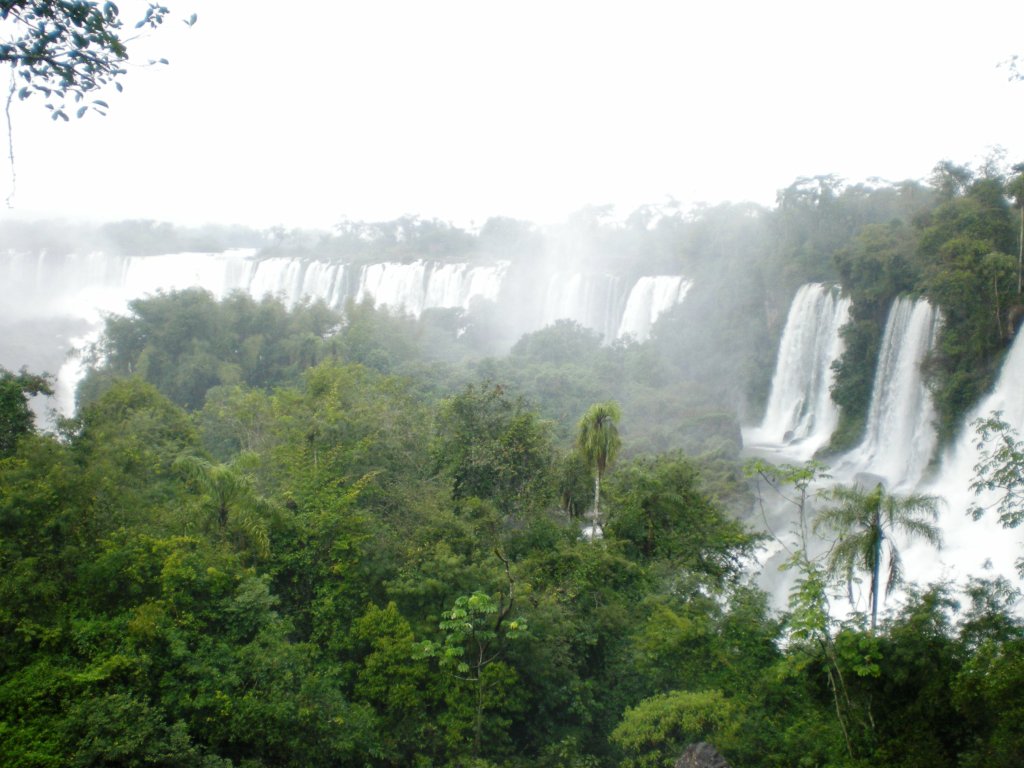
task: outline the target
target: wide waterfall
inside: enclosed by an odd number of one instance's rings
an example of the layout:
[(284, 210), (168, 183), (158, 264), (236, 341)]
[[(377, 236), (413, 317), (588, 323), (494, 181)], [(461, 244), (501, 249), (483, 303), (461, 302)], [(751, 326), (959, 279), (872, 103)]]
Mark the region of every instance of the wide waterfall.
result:
[(848, 320), (850, 300), (840, 295), (837, 288), (816, 283), (801, 286), (792, 302), (783, 333), (766, 413), (760, 426), (743, 431), (745, 443), (775, 450), (792, 460), (806, 460), (828, 441), (838, 422), (838, 410), (831, 398), (830, 388), (834, 379), (832, 364), (842, 353), (843, 347), (840, 329)]
[(442, 307), (468, 308), (475, 299), (497, 300), (507, 264), (480, 265), (436, 263), (422, 260), (407, 264), (382, 263), (357, 266), (289, 257), (256, 258), (254, 249), (240, 249), (216, 253), (179, 253), (149, 256), (120, 256), (98, 253), (62, 255), (13, 253), (0, 260), (0, 271), (7, 301), (5, 315), (24, 317), (62, 315), (93, 318), (98, 312), (123, 311), (129, 300), (157, 292), (196, 286), (209, 290), (218, 298), (238, 289), (258, 298), (268, 294), (281, 298), (289, 307), (304, 299), (319, 299), (333, 307), (341, 307), (346, 299), (373, 297), (376, 302), (417, 315), (427, 308)]
[[(98, 339), (105, 313), (125, 313), (131, 300), (159, 292), (200, 286), (220, 299), (234, 291), (244, 291), (257, 299), (270, 294), (292, 307), (303, 299), (318, 299), (337, 309), (349, 298), (360, 300), (371, 297), (378, 303), (416, 315), (429, 308), (460, 308), (468, 311), (475, 300), (498, 300), (508, 262), (479, 265), (417, 261), (409, 264), (389, 263), (353, 265), (288, 257), (257, 258), (253, 248), (213, 253), (180, 253), (146, 256), (122, 256), (96, 252), (80, 254), (6, 253), (0, 260), (0, 283), (4, 288), (0, 319), (6, 322), (32, 322), (57, 317), (76, 321), (58, 342), (58, 354), (88, 346)], [(60, 365), (57, 380), (57, 408), (68, 415), (74, 407), (73, 389), (83, 372), (81, 360), (73, 357), (55, 365), (51, 356), (39, 367), (51, 370)], [(10, 366), (25, 363), (22, 353), (12, 351), (10, 360), (0, 355)]]
[(662, 276), (642, 276), (634, 285), (629, 295), (617, 332), (619, 338), (630, 336), (639, 341), (644, 341), (649, 338), (652, 327), (660, 315), (675, 305), (683, 301), (692, 284), (689, 280), (681, 276)]
[(935, 414), (932, 398), (924, 382), (921, 370), (922, 363), (934, 347), (941, 324), (940, 315), (928, 301), (898, 297), (890, 310), (878, 358), (864, 439), (860, 445), (841, 459), (835, 468), (835, 475), (846, 482), (852, 480), (860, 473), (866, 473), (883, 480), (890, 491), (913, 489), (921, 479), (935, 449), (937, 436), (934, 424)]
[[(260, 257), (254, 248), (208, 253), (192, 252), (142, 256), (130, 256), (93, 252), (75, 254), (8, 252), (0, 257), (0, 278), (5, 300), (0, 307), (0, 320), (21, 322), (61, 317), (80, 321), (63, 333), (58, 354), (89, 345), (97, 340), (105, 313), (125, 313), (131, 300), (164, 291), (200, 286), (219, 298), (240, 290), (258, 299), (271, 294), (291, 307), (304, 300), (321, 300), (333, 308), (342, 308), (347, 300), (365, 300), (416, 316), (431, 308), (458, 308), (468, 312), (477, 301), (499, 302), (506, 312), (512, 306), (532, 308), (521, 314), (521, 330), (532, 330), (560, 319), (571, 319), (602, 334), (606, 342), (629, 335), (640, 342), (648, 339), (652, 326), (665, 311), (684, 300), (692, 282), (679, 275), (644, 276), (632, 284), (611, 273), (568, 272), (551, 275), (545, 292), (533, 304), (523, 296), (506, 295), (523, 289), (506, 287), (510, 262), (482, 264), (437, 262), (421, 259), (410, 262), (340, 263), (321, 259), (284, 256)], [(72, 406), (71, 389), (82, 373), (80, 360), (66, 360), (58, 376), (59, 408), (66, 414)], [(32, 363), (50, 371), (59, 365), (50, 357)], [(25, 356), (12, 350), (8, 364), (21, 364)], [(0, 362), (7, 360), (0, 347)]]

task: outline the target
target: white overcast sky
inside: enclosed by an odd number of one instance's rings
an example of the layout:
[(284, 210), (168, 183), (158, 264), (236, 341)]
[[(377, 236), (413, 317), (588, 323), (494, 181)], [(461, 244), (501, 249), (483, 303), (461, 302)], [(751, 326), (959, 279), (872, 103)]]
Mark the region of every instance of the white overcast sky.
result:
[[(110, 94), (111, 114), (52, 124), (37, 99), (15, 104), (12, 115), (17, 182), (13, 216), (111, 220), (143, 217), (189, 224), (213, 223), (327, 228), (343, 218), (381, 220), (412, 213), (467, 225), (500, 214), (549, 224), (588, 204), (614, 203), (622, 214), (644, 202), (750, 200), (766, 204), (797, 177), (833, 173), (849, 180), (925, 178), (938, 160), (977, 163), (998, 145), (1012, 162), (1024, 160), (1024, 83), (1010, 83), (999, 63), (1024, 50), (1024, 3), (1018, 0), (807, 2), (643, 2), (379, 0), (283, 3), (278, 0), (165, 0), (177, 17), (143, 41), (134, 59), (166, 56), (169, 67), (132, 67), (122, 95)], [(199, 21), (191, 30), (179, 20), (194, 11)], [(9, 189), (9, 170), (0, 179), (0, 199)], [(138, 5), (127, 0), (120, 5), (127, 17)]]

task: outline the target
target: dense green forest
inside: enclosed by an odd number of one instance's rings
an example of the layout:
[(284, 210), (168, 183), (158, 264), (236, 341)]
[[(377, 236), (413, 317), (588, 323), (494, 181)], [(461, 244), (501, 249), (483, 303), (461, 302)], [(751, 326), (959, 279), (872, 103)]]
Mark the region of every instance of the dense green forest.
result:
[[(1016, 583), (978, 577), (962, 591), (949, 584), (909, 585), (906, 600), (885, 604), (877, 627), (860, 614), (840, 619), (828, 599), (844, 589), (848, 573), (794, 552), (788, 564), (798, 575), (788, 612), (778, 614), (754, 581), (767, 540), (743, 521), (757, 488), (743, 473), (739, 424), (762, 407), (788, 302), (802, 282), (836, 280), (855, 301), (834, 395), (844, 411), (835, 447), (855, 443), (863, 426), (885, 312), (899, 293), (926, 295), (946, 318), (929, 374), (946, 438), (992, 380), (1020, 315), (1020, 236), (1024, 175), (941, 163), (929, 183), (846, 185), (831, 177), (801, 180), (781, 192), (775, 209), (732, 204), (692, 212), (644, 208), (620, 224), (589, 208), (557, 234), (499, 218), (475, 233), (412, 218), (385, 225), (343, 225), (333, 234), (166, 230), (139, 223), (107, 227), (104, 237), (136, 252), (159, 252), (164, 237), (183, 247), (239, 245), (339, 259), (510, 259), (521, 264), (575, 251), (623, 271), (659, 269), (693, 278), (692, 295), (662, 318), (651, 341), (606, 343), (594, 332), (565, 321), (495, 346), (496, 314), (432, 310), (415, 319), (364, 303), (331, 308), (233, 295), (221, 301), (198, 289), (137, 299), (126, 316), (111, 316), (79, 394), (79, 412), (49, 433), (36, 430), (26, 397), (50, 386), (35, 372), (0, 373), (0, 764), (14, 766), (637, 766), (670, 766), (688, 744), (705, 740), (739, 767), (1016, 766), (1024, 749), (1024, 632)], [(595, 493), (595, 453), (577, 435), (590, 406), (611, 403), (617, 437), (601, 471), (601, 538), (581, 533)], [(797, 501), (814, 469), (760, 468)]]

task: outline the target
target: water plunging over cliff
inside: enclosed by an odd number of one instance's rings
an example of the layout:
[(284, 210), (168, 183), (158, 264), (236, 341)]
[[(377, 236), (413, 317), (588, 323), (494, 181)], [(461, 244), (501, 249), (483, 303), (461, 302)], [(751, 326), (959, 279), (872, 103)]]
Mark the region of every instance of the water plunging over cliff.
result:
[(941, 324), (940, 315), (928, 301), (898, 297), (890, 309), (877, 364), (864, 439), (860, 445), (841, 459), (835, 468), (835, 476), (847, 483), (859, 473), (868, 473), (883, 480), (890, 491), (912, 490), (920, 480), (936, 447), (935, 413), (932, 399), (923, 379), (920, 365), (935, 346)]
[(662, 276), (642, 276), (634, 285), (629, 295), (617, 332), (619, 338), (630, 336), (639, 341), (644, 341), (649, 338), (652, 327), (660, 315), (675, 305), (683, 301), (692, 284), (689, 280), (681, 276)]
[(683, 301), (692, 283), (684, 277), (676, 275), (644, 276), (639, 278), (627, 292), (621, 279), (611, 274), (575, 272), (571, 273), (556, 273), (549, 278), (543, 302), (543, 325), (549, 325), (560, 319), (569, 319), (600, 333), (606, 342), (629, 336), (640, 342), (648, 339), (653, 325), (662, 314), (673, 306)]
[(550, 276), (544, 297), (542, 326), (550, 325), (560, 319), (569, 319), (600, 333), (605, 341), (615, 339), (624, 296), (620, 280), (614, 274), (568, 273), (556, 273)]
[[(0, 284), (3, 288), (0, 320), (29, 321), (56, 317), (86, 322), (86, 330), (77, 326), (72, 338), (63, 340), (57, 354), (63, 354), (70, 345), (84, 347), (98, 339), (104, 313), (125, 313), (131, 300), (160, 292), (199, 286), (221, 299), (233, 291), (242, 291), (258, 299), (270, 294), (292, 307), (303, 299), (320, 299), (333, 308), (341, 307), (348, 298), (362, 299), (372, 296), (377, 303), (417, 315), (431, 307), (469, 309), (474, 300), (497, 300), (508, 263), (478, 265), (419, 261), (408, 264), (382, 263), (358, 266), (292, 257), (257, 258), (253, 248), (213, 253), (180, 253), (146, 256), (113, 255), (96, 252), (82, 254), (0, 253)], [(57, 380), (59, 410), (68, 415), (73, 407), (73, 388), (83, 370), (80, 359), (65, 360)]]
[(920, 556), (917, 562), (925, 568), (920, 579), (976, 572), (984, 566), (990, 566), (997, 574), (1012, 574), (1014, 561), (1024, 554), (1020, 533), (1000, 527), (994, 511), (989, 511), (978, 521), (971, 520), (966, 511), (974, 504), (989, 506), (997, 500), (995, 494), (986, 493), (978, 498), (969, 489), (975, 475), (974, 468), (980, 458), (973, 422), (999, 410), (1004, 420), (1017, 431), (1019, 436), (1024, 436), (1024, 334), (1018, 334), (1006, 358), (993, 389), (966, 417), (956, 441), (943, 455), (940, 467), (934, 478), (919, 490), (940, 496), (946, 502), (940, 518), (946, 545), (936, 557)]
[(839, 331), (848, 320), (850, 300), (840, 295), (837, 288), (815, 283), (801, 286), (793, 300), (783, 333), (766, 413), (760, 426), (745, 430), (744, 439), (747, 444), (764, 446), (784, 454), (786, 458), (799, 461), (809, 458), (828, 441), (838, 422), (838, 409), (831, 398), (830, 390), (834, 377), (831, 365), (842, 354), (843, 346)]

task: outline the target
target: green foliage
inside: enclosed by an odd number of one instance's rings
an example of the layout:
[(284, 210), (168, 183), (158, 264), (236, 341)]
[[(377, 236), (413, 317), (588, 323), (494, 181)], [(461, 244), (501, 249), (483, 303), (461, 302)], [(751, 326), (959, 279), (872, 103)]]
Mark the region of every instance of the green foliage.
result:
[(726, 742), (730, 739), (730, 725), (736, 721), (736, 706), (718, 690), (700, 691), (673, 691), (648, 698), (636, 706), (627, 709), (619, 726), (612, 732), (611, 737), (629, 756), (622, 764), (625, 768), (658, 768), (671, 766), (687, 744), (699, 741)]
[(459, 734), (469, 730), (467, 718), (458, 713), (465, 706), (459, 683), (468, 683), (475, 691), (475, 705), (466, 711), (472, 715), (472, 755), (479, 758), (484, 740), (485, 713), (493, 709), (495, 721), (489, 731), (499, 731), (507, 723), (501, 715), (517, 702), (513, 692), (517, 677), (514, 670), (499, 660), (506, 642), (521, 637), (529, 631), (524, 618), (510, 619), (514, 598), (514, 584), (509, 569), (509, 562), (504, 560), (509, 589), (496, 600), (482, 591), (458, 597), (452, 608), (444, 612), (439, 627), (444, 634), (443, 642), (424, 641), (417, 656), (437, 658), (441, 669), (451, 675), (454, 684), (447, 689), (449, 740), (455, 745), (464, 740)]
[(607, 536), (626, 545), (625, 551), (637, 560), (667, 560), (673, 569), (681, 568), (716, 585), (738, 577), (748, 559), (753, 555), (757, 537), (746, 531), (740, 523), (727, 517), (719, 506), (703, 492), (698, 471), (692, 463), (680, 454), (668, 454), (653, 458), (638, 458), (617, 470), (608, 484), (609, 506)]
[(23, 368), (17, 375), (0, 366), (0, 458), (13, 454), (18, 440), (22, 436), (34, 430), (34, 416), (29, 405), (28, 397), (42, 394), (53, 395), (52, 384), (48, 376), (30, 374)]
[(265, 387), (297, 380), (303, 370), (334, 354), (329, 338), (341, 319), (322, 304), (301, 305), (288, 312), (280, 302), (268, 296), (258, 302), (239, 292), (220, 302), (201, 289), (189, 289), (130, 302), (130, 316), (107, 318), (103, 340), (97, 352), (103, 363), (84, 380), (79, 394), (84, 403), (96, 397), (111, 376), (138, 375), (153, 384), (176, 403), (191, 410), (199, 410), (209, 390), (215, 386), (244, 384), (249, 387)]
[(864, 227), (851, 242), (836, 253), (835, 259), (844, 291), (852, 300), (849, 322), (840, 330), (845, 345), (843, 355), (835, 365), (836, 376), (831, 397), (840, 408), (840, 423), (831, 441), (832, 449), (852, 446), (860, 438), (870, 405), (876, 363), (889, 309), (894, 298), (918, 287), (922, 268), (916, 254), (918, 234), (906, 221), (895, 220), (884, 224), (876, 224)]
[[(979, 462), (974, 468), (975, 478), (970, 488), (976, 495), (985, 492), (997, 492), (999, 496), (994, 505), (1000, 524), (1007, 528), (1016, 528), (1024, 519), (1024, 442), (1020, 441), (1011, 425), (1004, 421), (1000, 412), (994, 412), (986, 418), (978, 418), (972, 425), (977, 437), (977, 446), (979, 450)], [(987, 508), (975, 504), (970, 512), (974, 519), (981, 519)]]
[(833, 504), (820, 511), (814, 523), (814, 531), (825, 529), (839, 536), (829, 553), (828, 570), (831, 576), (844, 578), (853, 603), (852, 591), (855, 573), (862, 570), (870, 579), (868, 597), (871, 613), (871, 628), (876, 627), (878, 607), (882, 599), (881, 573), (883, 558), (888, 560), (885, 591), (889, 592), (903, 580), (902, 562), (892, 536), (897, 533), (909, 538), (920, 538), (936, 547), (941, 546), (941, 535), (937, 523), (939, 499), (925, 495), (896, 496), (885, 492), (880, 482), (873, 490), (867, 491), (857, 486), (834, 486), (821, 495)]
[[(834, 394), (846, 413), (867, 399), (884, 316), (895, 294), (910, 291), (963, 306), (947, 344), (928, 366), (934, 383), (966, 394), (999, 363), (1012, 279), (999, 185), (949, 167), (936, 194), (913, 183), (870, 190), (823, 177), (784, 191), (778, 211), (728, 205), (683, 216), (669, 208), (644, 210), (617, 226), (599, 208), (582, 213), (551, 241), (521, 222), (494, 221), (477, 238), (433, 221), (341, 227), (333, 237), (277, 232), (272, 250), (315, 252), (326, 258), (499, 257), (529, 268), (545, 248), (627, 272), (654, 267), (694, 278), (692, 295), (662, 318), (650, 343), (601, 344), (594, 333), (567, 322), (526, 335), (505, 359), (479, 360), (488, 323), (449, 310), (414, 318), (359, 303), (340, 315), (314, 305), (287, 311), (277, 302), (183, 292), (137, 301), (130, 317), (109, 320), (104, 363), (83, 389), (85, 405), (57, 438), (35, 434), (24, 418), (24, 388), (12, 388), (18, 435), (0, 465), (0, 762), (13, 765), (406, 766), (556, 766), (669, 765), (690, 741), (710, 738), (738, 768), (1014, 765), (1020, 751), (1021, 624), (1010, 585), (976, 582), (962, 611), (943, 587), (914, 590), (871, 632), (862, 616), (843, 622), (830, 613), (828, 569), (798, 545), (789, 560), (797, 578), (787, 614), (778, 617), (746, 576), (758, 542), (727, 512), (749, 509), (750, 494), (736, 470), (741, 441), (736, 414), (763, 398), (788, 299), (800, 281), (839, 278), (856, 303)], [(603, 545), (581, 539), (575, 517), (588, 502), (598, 458), (574, 447), (581, 412), (608, 401), (621, 404), (612, 420), (629, 426), (629, 440), (604, 456), (606, 521)], [(869, 544), (885, 543), (894, 524), (880, 495), (869, 519), (826, 515), (841, 531), (836, 577), (882, 562)], [(824, 467), (753, 464), (747, 471), (792, 502), (794, 533), (808, 541), (808, 498)], [(1014, 492), (1016, 438), (991, 420), (979, 484)], [(152, 246), (165, 230), (140, 224), (109, 232), (127, 248)]]
[[(20, 100), (41, 93), (54, 119), (69, 120), (65, 110), (68, 99), (78, 103), (113, 82), (121, 90), (118, 78), (126, 73), (129, 37), (125, 37), (119, 9), (114, 3), (85, 3), (72, 0), (5, 0), (0, 6), (0, 16), (13, 34), (0, 47), (0, 62), (10, 63), (23, 85), (18, 92)], [(168, 14), (168, 8), (151, 2), (136, 27), (158, 27)], [(107, 104), (104, 100), (94, 99), (76, 111), (80, 118), (90, 109), (105, 115)]]
[(581, 418), (577, 430), (576, 448), (594, 472), (595, 483), (593, 513), (595, 527), (603, 532), (603, 522), (600, 511), (601, 480), (608, 468), (615, 460), (621, 447), (621, 440), (618, 430), (618, 423), (622, 417), (618, 403), (613, 402), (593, 404)]
[(485, 384), (481, 386), (469, 385), (462, 393), (442, 401), (438, 414), (437, 433), (432, 452), (438, 471), (450, 479), (453, 498), (458, 499), (478, 498), (492, 502), (506, 515), (521, 517), (528, 512), (544, 508), (553, 496), (552, 464), (553, 460), (549, 426), (528, 409), (522, 399), (510, 396), (501, 385)]
[(230, 466), (223, 464), (215, 464), (195, 456), (181, 455), (174, 462), (173, 467), (200, 496), (199, 507), (213, 517), (221, 535), (227, 534), (230, 527), (249, 542), (258, 556), (269, 555), (269, 540), (264, 520), (269, 510), (269, 504), (254, 493), (251, 479)]

